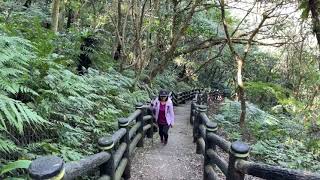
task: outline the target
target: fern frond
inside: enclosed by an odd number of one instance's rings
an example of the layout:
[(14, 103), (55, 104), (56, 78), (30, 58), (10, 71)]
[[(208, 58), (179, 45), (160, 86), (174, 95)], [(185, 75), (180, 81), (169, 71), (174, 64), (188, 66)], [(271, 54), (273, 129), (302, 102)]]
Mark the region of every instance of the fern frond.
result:
[(12, 88), (12, 84), (8, 81), (6, 80), (8, 79), (4, 79), (0, 77), (0, 90), (4, 91), (8, 93), (8, 92), (14, 94), (18, 92), (16, 90), (13, 86)]
[(41, 89), (39, 91), (44, 94), (42, 95), (46, 97), (51, 96), (57, 96), (60, 94), (55, 90), (47, 90)]
[[(6, 126), (4, 116), (3, 118), (2, 114), (0, 114), (0, 131), (7, 130), (7, 127)], [(1, 103), (0, 105), (1, 107)]]
[(25, 86), (19, 86), (19, 91), (23, 93), (30, 93), (30, 94), (38, 96), (39, 94), (35, 91), (30, 88), (29, 88)]
[(19, 133), (23, 134), (23, 130), (26, 125), (26, 124), (38, 127), (39, 127), (49, 123), (31, 109), (28, 106), (21, 102), (10, 98), (6, 96), (0, 95), (0, 113), (2, 114), (2, 118), (8, 120), (6, 121), (0, 121), (1, 123), (1, 127), (7, 130), (6, 127), (9, 125), (17, 129)]
[(12, 81), (10, 82), (9, 78), (5, 79), (0, 76), (0, 90), (2, 90), (8, 93), (16, 94), (20, 92), (25, 94), (29, 93), (33, 95), (38, 96), (39, 94), (35, 91), (30, 88), (26, 87), (27, 86), (20, 85)]
[(11, 76), (17, 78), (19, 75), (23, 74), (23, 71), (15, 68), (7, 67), (8, 68), (4, 68), (0, 69), (0, 74), (2, 77)]
[(20, 151), (21, 149), (14, 144), (15, 143), (11, 141), (4, 137), (0, 135), (0, 152), (3, 153), (9, 153), (7, 154), (14, 152)]

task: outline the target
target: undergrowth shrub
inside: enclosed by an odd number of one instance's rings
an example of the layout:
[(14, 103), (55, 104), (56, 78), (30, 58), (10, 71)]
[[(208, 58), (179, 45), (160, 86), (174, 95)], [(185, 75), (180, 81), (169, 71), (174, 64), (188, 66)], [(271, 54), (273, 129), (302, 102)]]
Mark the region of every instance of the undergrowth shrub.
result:
[[(40, 155), (53, 154), (63, 157), (66, 161), (77, 160), (87, 155), (97, 152), (96, 141), (99, 137), (112, 132), (115, 128), (116, 123), (118, 118), (127, 116), (134, 111), (134, 105), (138, 102), (145, 102), (149, 100), (148, 92), (139, 89), (131, 91), (133, 80), (132, 78), (124, 76), (111, 68), (103, 72), (93, 69), (89, 69), (88, 74), (80, 76), (69, 70), (62, 64), (56, 61), (57, 56), (51, 56), (41, 57), (37, 52), (31, 42), (21, 38), (2, 35), (0, 39), (0, 83), (1, 81), (0, 90), (0, 153), (9, 155), (13, 153), (18, 153), (17, 159), (33, 159)], [(23, 135), (25, 129), (30, 129), (31, 127), (37, 130), (34, 133), (42, 134), (46, 132), (54, 132), (55, 135), (39, 141), (24, 145), (17, 144), (16, 139)], [(18, 133), (19, 137), (12, 133), (7, 129), (14, 130)], [(2, 158), (0, 164), (5, 164), (8, 160)]]
[[(295, 116), (295, 118), (281, 114), (276, 116), (262, 110), (257, 107), (253, 104), (247, 104), (246, 125), (251, 137), (249, 142), (252, 148), (252, 159), (256, 161), (261, 161), (269, 164), (298, 169), (304, 169), (314, 171), (320, 171), (319, 160), (320, 162), (320, 155), (319, 151), (315, 151), (316, 148), (311, 148), (309, 143), (315, 143), (311, 139), (304, 126), (302, 120), (299, 116)], [(215, 116), (213, 114), (211, 118), (218, 122), (218, 124), (226, 133), (230, 141), (234, 141), (241, 138), (241, 134), (239, 128), (240, 103), (228, 100), (225, 101)]]
[(5, 35), (0, 35), (0, 108), (0, 153), (10, 153), (20, 149), (14, 145), (15, 137), (11, 134), (16, 134), (23, 135), (25, 129), (30, 128), (40, 129), (44, 127), (44, 125), (48, 125), (48, 122), (40, 116), (32, 109), (32, 105), (27, 102), (32, 102), (32, 99), (36, 98), (40, 95), (36, 90), (29, 87), (24, 80), (30, 78), (29, 70), (30, 68), (29, 64), (33, 61), (34, 54), (31, 52), (32, 46), (29, 41), (16, 37), (12, 37)]

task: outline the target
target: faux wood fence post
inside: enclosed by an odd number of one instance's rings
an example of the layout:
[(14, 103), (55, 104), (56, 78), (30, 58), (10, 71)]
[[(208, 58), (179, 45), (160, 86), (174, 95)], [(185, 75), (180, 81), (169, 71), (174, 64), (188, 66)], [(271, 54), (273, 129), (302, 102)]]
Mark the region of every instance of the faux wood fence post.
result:
[(182, 103), (185, 104), (186, 102), (186, 92), (183, 92), (182, 96), (183, 100), (182, 98)]
[(177, 92), (174, 97), (175, 97), (175, 100), (176, 104), (174, 105), (178, 106), (179, 104), (179, 98), (178, 100), (179, 96)]
[(195, 105), (196, 101), (194, 100), (193, 99), (191, 104), (190, 119), (190, 124), (193, 124), (195, 113)]
[(247, 144), (240, 141), (236, 141), (231, 144), (231, 147), (229, 153), (229, 161), (227, 177), (226, 179), (229, 180), (244, 180), (245, 174), (244, 174), (240, 172), (235, 169), (235, 164), (237, 160), (242, 159), (246, 160), (247, 159), (249, 155), (249, 151), (250, 147)]
[(198, 123), (199, 119), (199, 115), (198, 117), (199, 111), (199, 110), (197, 106), (195, 104), (195, 111), (193, 125), (193, 141), (194, 143), (197, 142), (197, 130), (199, 122)]
[(141, 113), (137, 116), (136, 121), (137, 122), (141, 122), (141, 126), (138, 128), (137, 133), (141, 133), (142, 136), (137, 144), (137, 147), (143, 147), (144, 145), (144, 133), (143, 129), (144, 125), (143, 116), (144, 116), (143, 105), (142, 103), (137, 103), (135, 107), (137, 108), (135, 109), (140, 109), (141, 111)]
[(203, 100), (203, 104), (207, 104), (207, 101), (208, 95), (207, 91), (205, 91)]
[(172, 100), (174, 106), (175, 106), (179, 105), (177, 103), (177, 97), (175, 93), (173, 92), (172, 91), (172, 96), (171, 100)]
[(124, 128), (126, 129), (126, 133), (122, 138), (120, 141), (120, 143), (125, 142), (127, 144), (126, 149), (123, 155), (123, 158), (127, 158), (128, 160), (127, 164), (122, 176), (123, 176), (124, 179), (129, 179), (131, 176), (131, 160), (129, 150), (130, 145), (131, 141), (129, 135), (129, 122), (127, 118), (119, 118), (118, 120), (118, 124), (119, 128)]
[(109, 137), (103, 137), (98, 140), (99, 149), (102, 151), (106, 151), (107, 152), (111, 155), (109, 160), (105, 163), (100, 166), (100, 176), (102, 176), (106, 175), (110, 177), (111, 178), (113, 178), (115, 173), (116, 168), (114, 165), (114, 143), (111, 136)]
[(199, 93), (197, 97), (197, 103), (199, 106), (202, 102), (202, 93)]
[(184, 92), (181, 92), (180, 95), (180, 103), (183, 104), (184, 104), (184, 99), (183, 95), (184, 97)]
[(196, 126), (195, 135), (196, 133), (196, 152), (197, 154), (201, 154), (201, 147), (199, 143), (198, 142), (198, 138), (200, 138), (199, 126), (204, 123), (203, 122), (203, 121), (200, 116), (200, 113), (205, 112), (207, 111), (207, 107), (204, 105), (199, 105), (198, 108), (197, 118), (195, 119), (197, 119), (195, 124)]
[(176, 95), (176, 100), (178, 106), (181, 102), (180, 101), (180, 95), (179, 91)]
[(154, 127), (153, 121), (154, 123), (154, 118), (153, 116), (151, 107), (147, 107), (146, 109), (146, 113), (147, 115), (151, 115), (152, 117), (149, 121), (148, 119), (148, 124), (152, 125), (151, 126), (151, 128), (149, 128), (149, 131), (148, 129), (146, 133), (147, 137), (148, 138), (153, 138), (153, 127), (154, 129), (153, 125)]
[(64, 167), (64, 163), (63, 159), (60, 158), (55, 156), (46, 156), (38, 158), (36, 160), (32, 161), (28, 169), (29, 175), (31, 179), (47, 179), (62, 180), (64, 176), (65, 172)]
[(208, 133), (211, 132), (216, 133), (218, 129), (217, 124), (218, 123), (212, 122), (207, 122), (206, 125), (206, 130), (205, 147), (204, 161), (203, 172), (204, 172), (203, 176), (203, 180), (209, 180), (207, 175), (206, 170), (205, 171), (207, 165), (211, 165), (214, 169), (215, 164), (210, 158), (207, 153), (208, 149), (213, 149), (215, 152), (216, 148), (216, 147), (214, 143), (210, 141), (208, 137)]

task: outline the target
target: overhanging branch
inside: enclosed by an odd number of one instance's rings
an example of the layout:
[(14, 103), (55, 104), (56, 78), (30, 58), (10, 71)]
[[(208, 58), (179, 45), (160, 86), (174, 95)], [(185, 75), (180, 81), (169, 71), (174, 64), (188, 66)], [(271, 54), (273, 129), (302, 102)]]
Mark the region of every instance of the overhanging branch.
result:
[(178, 57), (178, 56), (187, 54), (192, 53), (196, 51), (206, 49), (212, 47), (216, 45), (218, 45), (222, 44), (226, 42), (226, 39), (224, 38), (210, 38), (208, 39), (203, 41), (197, 44), (196, 45), (189, 48), (180, 52), (175, 53), (174, 56), (174, 57)]

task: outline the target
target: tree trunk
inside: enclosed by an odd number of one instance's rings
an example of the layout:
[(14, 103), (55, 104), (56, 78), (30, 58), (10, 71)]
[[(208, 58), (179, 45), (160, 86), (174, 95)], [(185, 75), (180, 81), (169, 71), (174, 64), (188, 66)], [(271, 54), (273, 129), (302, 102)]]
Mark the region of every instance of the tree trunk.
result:
[(122, 32), (121, 34), (122, 30), (121, 32), (122, 28), (122, 20), (121, 22), (122, 18), (122, 14), (121, 9), (122, 0), (118, 0), (118, 6), (117, 7), (118, 13), (117, 26), (119, 33), (120, 38), (119, 36), (120, 39)]
[(243, 59), (238, 56), (236, 56), (237, 66), (238, 64), (237, 78), (238, 88), (239, 100), (241, 104), (241, 111), (239, 123), (240, 127), (243, 128), (245, 124), (246, 106), (245, 101), (244, 84), (242, 78), (243, 65), (244, 63)]
[[(117, 25), (117, 30), (118, 32), (116, 38), (117, 38), (116, 43), (117, 41), (117, 47), (121, 46), (122, 48), (121, 41), (123, 40), (122, 35), (122, 15), (121, 8), (122, 0), (118, 0), (118, 4), (117, 8), (118, 12)], [(119, 56), (120, 65), (119, 69), (120, 73), (123, 71), (125, 62), (124, 63), (124, 58), (121, 57), (123, 57), (121, 53), (121, 51), (120, 49)]]
[(58, 30), (58, 24), (59, 14), (59, 10), (60, 0), (55, 0), (53, 1), (52, 14), (52, 31), (57, 32)]
[[(225, 7), (224, 0), (221, 0), (221, 4), (220, 2), (221, 8), (222, 20), (225, 33), (226, 36), (228, 41), (227, 42), (230, 50), (233, 56), (236, 61), (237, 65), (237, 81), (238, 87), (237, 85), (238, 91), (238, 97), (240, 101), (241, 105), (241, 112), (239, 122), (239, 124), (243, 132), (244, 132), (245, 121), (246, 107), (244, 93), (244, 86), (242, 78), (242, 75), (244, 60), (246, 57), (250, 47), (250, 41), (248, 42), (244, 57), (243, 60), (240, 56), (235, 50), (232, 43), (229, 33), (227, 23), (225, 20), (225, 12), (224, 5)], [(250, 37), (251, 42), (252, 40), (252, 39), (257, 30), (257, 28), (251, 36)], [(244, 138), (244, 133), (243, 136)]]
[(152, 70), (149, 76), (149, 81), (151, 81), (148, 83), (152, 83), (151, 82), (156, 76), (159, 73), (163, 72), (163, 71), (169, 62), (169, 60), (166, 60), (171, 57), (171, 55), (167, 55), (167, 54), (163, 56), (162, 57), (160, 60), (161, 63), (156, 65), (156, 67), (152, 69)]
[(63, 31), (64, 29), (65, 14), (65, 4), (64, 0), (62, 0), (60, 3), (61, 9), (60, 7), (60, 12), (58, 26), (59, 31)]
[[(320, 21), (319, 10), (320, 6), (318, 0), (309, 0), (309, 7), (311, 12), (313, 25), (313, 32), (315, 33), (317, 40), (319, 48), (320, 48)], [(318, 57), (319, 61), (318, 59), (319, 66), (318, 68), (320, 71), (320, 60)], [(320, 49), (319, 50), (320, 52)]]
[[(169, 49), (162, 53), (161, 54), (161, 59), (160, 64), (156, 65), (156, 67), (152, 69), (150, 75), (149, 74), (150, 80), (149, 78), (150, 82), (149, 83), (155, 78), (157, 74), (162, 72), (164, 69), (174, 57), (174, 53), (178, 45), (178, 43), (181, 38), (185, 33), (190, 24), (190, 23), (195, 12), (196, 7), (200, 4), (201, 0), (196, 0), (193, 4), (184, 21), (181, 25), (181, 27), (174, 27), (178, 30), (174, 31), (172, 29), (172, 32), (175, 32), (174, 36), (171, 40)], [(170, 5), (169, 3), (166, 5)]]
[(309, 98), (309, 104), (308, 102), (304, 109), (305, 110), (307, 110), (310, 106), (311, 108), (314, 102), (315, 97), (318, 95), (320, 89), (319, 85), (314, 91), (312, 95), (311, 94), (311, 98)]
[(74, 12), (71, 7), (69, 7), (68, 12), (67, 19), (67, 23), (66, 27), (68, 30), (71, 26), (74, 20)]
[(245, 101), (244, 84), (242, 79), (242, 75), (243, 67), (245, 61), (251, 48), (252, 43), (253, 39), (259, 31), (263, 25), (265, 21), (269, 18), (269, 15), (276, 9), (274, 8), (270, 10), (269, 10), (267, 14), (263, 14), (262, 19), (257, 28), (256, 27), (250, 36), (244, 52), (243, 58), (237, 53), (233, 46), (230, 35), (229, 34), (227, 23), (225, 19), (225, 4), (224, 0), (220, 1), (222, 20), (224, 29), (227, 40), (228, 45), (231, 52), (236, 61), (238, 66), (237, 77), (238, 89), (238, 93), (239, 99), (241, 103), (241, 112), (240, 117), (239, 124), (243, 132), (243, 137), (244, 139), (245, 128), (245, 124), (246, 106)]

